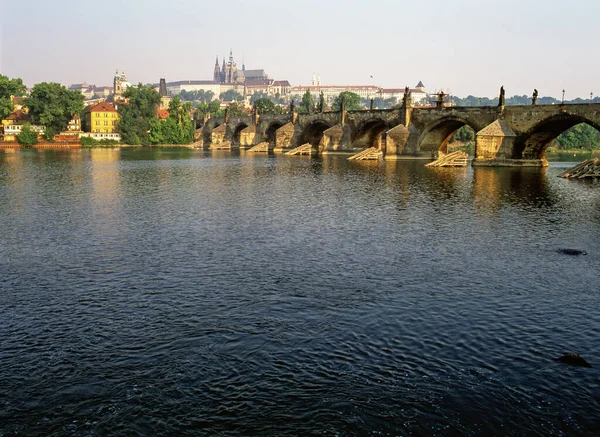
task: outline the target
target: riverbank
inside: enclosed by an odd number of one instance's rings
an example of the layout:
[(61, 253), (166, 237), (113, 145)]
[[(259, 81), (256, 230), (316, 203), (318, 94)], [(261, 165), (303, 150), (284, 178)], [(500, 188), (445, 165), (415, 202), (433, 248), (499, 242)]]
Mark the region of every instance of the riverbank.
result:
[(589, 159), (600, 156), (600, 150), (566, 149), (562, 150), (551, 148), (549, 148), (546, 153), (547, 160), (552, 161), (580, 162)]

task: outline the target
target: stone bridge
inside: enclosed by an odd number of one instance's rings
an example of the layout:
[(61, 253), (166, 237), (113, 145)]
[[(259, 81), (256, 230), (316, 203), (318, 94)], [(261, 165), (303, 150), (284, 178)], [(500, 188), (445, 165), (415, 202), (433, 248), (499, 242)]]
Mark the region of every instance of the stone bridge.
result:
[(340, 153), (354, 153), (369, 147), (376, 147), (384, 150), (385, 160), (395, 160), (407, 157), (420, 157), (429, 158), (447, 153), (448, 142), (456, 130), (465, 125), (470, 126), (476, 133), (474, 165), (512, 166), (516, 165), (537, 166), (547, 165), (545, 154), (547, 148), (562, 132), (580, 123), (586, 123), (600, 130), (600, 104), (574, 104), (479, 107), (412, 107), (410, 103), (398, 109), (325, 112), (309, 114), (258, 115), (207, 119), (202, 127), (202, 136), (205, 146), (230, 140), (233, 147), (247, 148), (262, 142), (268, 142), (274, 151), (285, 151), (310, 142), (321, 154)]

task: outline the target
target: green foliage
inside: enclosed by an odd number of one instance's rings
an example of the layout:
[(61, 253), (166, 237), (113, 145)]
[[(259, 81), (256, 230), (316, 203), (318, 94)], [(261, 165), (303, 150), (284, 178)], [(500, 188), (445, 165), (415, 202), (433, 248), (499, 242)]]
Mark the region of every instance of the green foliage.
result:
[(13, 105), (10, 99), (11, 96), (22, 96), (25, 91), (25, 86), (20, 78), (10, 79), (6, 76), (0, 74), (0, 119), (6, 118), (13, 110)]
[(331, 108), (335, 111), (339, 111), (340, 109), (342, 98), (343, 97), (345, 102), (345, 106), (346, 110), (359, 110), (363, 108), (361, 103), (361, 99), (359, 95), (355, 93), (347, 91), (343, 91), (334, 100)]
[(97, 140), (93, 138), (89, 137), (81, 137), (80, 140), (82, 147), (92, 148), (97, 147), (112, 147), (119, 144), (119, 141), (112, 139), (105, 139)]
[(560, 135), (556, 140), (557, 147), (562, 150), (569, 149), (578, 149), (593, 150), (600, 149), (600, 132), (593, 127), (585, 123), (581, 123), (569, 129)]
[(234, 102), (231, 102), (227, 107), (228, 115), (231, 116), (240, 116), (247, 115), (243, 108), (243, 106), (238, 103)]
[(150, 132), (149, 136), (151, 144), (188, 144), (193, 141), (194, 125), (190, 117), (192, 105), (188, 102), (183, 103), (177, 95), (171, 102), (169, 108), (169, 117), (165, 120), (160, 120), (154, 116), (149, 122)]
[(182, 101), (197, 102), (204, 102), (209, 103), (213, 100), (215, 96), (214, 92), (210, 91), (200, 90), (188, 91), (182, 90), (179, 95), (179, 96)]
[(468, 125), (464, 125), (456, 131), (450, 140), (450, 144), (456, 141), (464, 142), (475, 141), (475, 132)]
[(129, 100), (129, 104), (122, 104), (118, 106), (119, 117), (118, 128), (123, 142), (127, 144), (140, 145), (147, 145), (151, 144), (150, 131), (150, 121), (156, 118), (156, 113), (160, 100), (159, 94), (151, 86), (140, 85), (128, 87), (123, 96)]
[(255, 101), (254, 105), (257, 109), (258, 114), (273, 114), (277, 113), (276, 107), (273, 101), (267, 98), (262, 98)]
[(29, 109), (29, 113), (34, 123), (44, 125), (45, 127), (53, 129), (54, 132), (59, 132), (65, 129), (73, 116), (82, 112), (84, 107), (83, 101), (85, 97), (78, 91), (71, 91), (59, 83), (51, 82), (53, 83), (42, 82), (34, 86), (30, 95), (25, 102)]
[(52, 127), (47, 127), (42, 135), (42, 138), (46, 141), (50, 142), (54, 142), (54, 137), (58, 132)]
[(251, 95), (250, 100), (250, 104), (254, 105), (256, 101), (261, 99), (265, 99), (272, 100), (271, 96), (270, 96), (266, 93), (262, 91), (260, 91)]
[(213, 116), (222, 115), (222, 111), (220, 109), (220, 103), (217, 101), (213, 101), (209, 103), (205, 102), (201, 102), (198, 106), (194, 114), (194, 120), (203, 120), (206, 114), (210, 114)]
[(297, 112), (302, 113), (310, 113), (314, 112), (315, 108), (314, 100), (309, 90), (307, 90), (302, 97), (301, 104), (297, 107)]
[(234, 102), (239, 102), (243, 100), (243, 96), (241, 94), (234, 90), (229, 90), (225, 92), (220, 94), (219, 98), (223, 101)]
[(19, 144), (26, 147), (30, 147), (38, 143), (38, 135), (28, 123), (22, 127), (21, 133), (17, 136), (17, 140)]
[[(397, 98), (393, 97), (393, 98), (384, 99), (380, 97), (375, 97), (374, 100), (374, 106), (373, 104), (374, 109), (386, 109), (394, 107), (398, 103)], [(364, 107), (369, 108), (370, 106), (370, 99), (361, 99), (361, 102)]]

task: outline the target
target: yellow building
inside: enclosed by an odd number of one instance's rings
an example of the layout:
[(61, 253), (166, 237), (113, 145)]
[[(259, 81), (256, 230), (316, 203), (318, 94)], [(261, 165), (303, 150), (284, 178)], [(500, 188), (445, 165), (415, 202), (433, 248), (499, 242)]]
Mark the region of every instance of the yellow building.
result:
[(92, 107), (87, 109), (85, 113), (85, 123), (86, 121), (85, 131), (93, 133), (113, 133), (117, 131), (117, 125), (119, 120), (119, 116), (115, 106), (106, 102), (102, 102)]

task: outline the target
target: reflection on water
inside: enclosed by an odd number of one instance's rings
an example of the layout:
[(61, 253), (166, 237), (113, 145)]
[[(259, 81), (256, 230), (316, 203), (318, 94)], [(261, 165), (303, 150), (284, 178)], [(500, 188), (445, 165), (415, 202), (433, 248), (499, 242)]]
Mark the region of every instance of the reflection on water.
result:
[[(487, 168), (430, 169), (420, 161), (354, 163), (340, 157), (311, 158), (182, 149), (110, 149), (73, 152), (0, 151), (0, 309), (0, 435), (595, 435), (600, 420), (599, 328), (597, 275), (600, 265), (600, 195), (597, 183), (556, 178), (569, 163), (552, 163), (547, 169)], [(567, 351), (580, 353), (595, 367), (588, 369), (570, 368), (552, 359)], [(555, 252), (559, 247), (586, 250), (587, 256), (569, 257)]]

